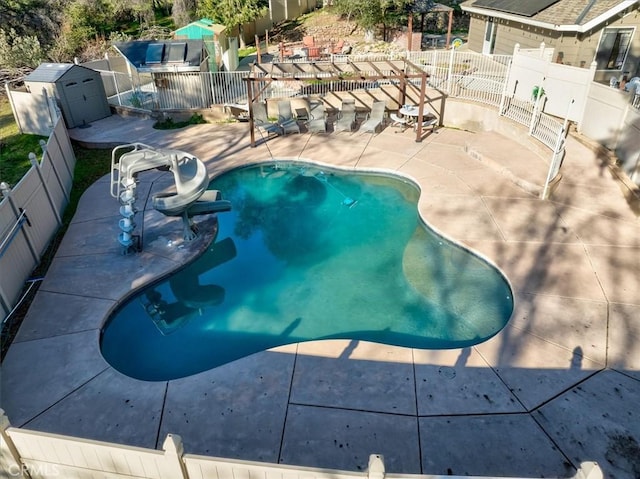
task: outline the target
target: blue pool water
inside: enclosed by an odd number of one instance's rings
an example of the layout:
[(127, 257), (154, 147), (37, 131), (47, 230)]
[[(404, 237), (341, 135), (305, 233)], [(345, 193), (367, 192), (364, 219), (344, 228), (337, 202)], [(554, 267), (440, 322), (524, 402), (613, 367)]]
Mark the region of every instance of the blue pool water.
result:
[(277, 162), (233, 170), (215, 179), (210, 186), (232, 202), (233, 211), (219, 214), (219, 228), (216, 239), (201, 258), (163, 282), (150, 286), (133, 297), (110, 318), (102, 332), (102, 354), (113, 367), (131, 377), (146, 380), (168, 380), (198, 373), (274, 346), (324, 338), (356, 339), (415, 348), (434, 349), (465, 347), (485, 341), (506, 326), (513, 309), (512, 293), (507, 281), (494, 267), (470, 252), (438, 236), (420, 221), (417, 209), (418, 189), (408, 181), (387, 175), (343, 172), (297, 162)]

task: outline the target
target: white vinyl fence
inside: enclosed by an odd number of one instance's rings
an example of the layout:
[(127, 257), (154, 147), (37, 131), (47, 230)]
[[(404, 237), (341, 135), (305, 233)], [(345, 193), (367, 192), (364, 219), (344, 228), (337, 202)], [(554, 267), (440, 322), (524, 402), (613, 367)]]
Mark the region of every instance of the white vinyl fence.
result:
[(33, 270), (38, 264), (53, 235), (61, 224), (62, 214), (69, 201), (76, 159), (63, 121), (60, 117), (47, 142), (41, 142), (42, 153), (39, 159), (34, 153), (31, 157), (32, 167), (12, 189), (8, 185), (2, 184), (0, 207), (0, 272), (0, 314), (3, 319), (0, 326), (5, 327), (10, 313), (17, 303), (24, 285)]
[[(367, 471), (357, 472), (310, 468), (227, 459), (185, 454), (180, 436), (168, 434), (160, 451), (77, 438), (11, 427), (4, 413), (0, 409), (0, 477), (4, 477), (1, 472), (6, 470), (11, 478), (50, 479), (254, 479), (382, 479), (386, 477), (400, 479), (409, 475), (386, 474), (383, 456), (375, 454), (370, 455)], [(574, 479), (602, 479), (602, 472), (595, 462), (586, 462), (581, 464), (575, 475)], [(412, 475), (412, 479), (432, 479), (457, 476)]]
[(11, 88), (11, 82), (6, 82), (5, 88), (15, 120), (20, 131), (47, 137), (53, 129), (61, 114), (56, 102), (55, 98), (50, 97), (44, 88), (39, 92), (35, 92), (19, 91)]

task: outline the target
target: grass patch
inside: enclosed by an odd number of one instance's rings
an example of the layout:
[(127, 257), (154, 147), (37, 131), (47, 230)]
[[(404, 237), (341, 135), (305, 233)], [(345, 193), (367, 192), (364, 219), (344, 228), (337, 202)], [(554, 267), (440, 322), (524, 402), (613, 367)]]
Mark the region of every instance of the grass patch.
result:
[(0, 95), (0, 180), (5, 182), (12, 186), (16, 184), (29, 169), (31, 166), (28, 155), (31, 151), (39, 157), (43, 154), (39, 144), (39, 140), (48, 138), (42, 136), (21, 134), (16, 123), (7, 97)]
[(253, 55), (257, 53), (257, 49), (255, 46), (251, 46), (241, 49), (239, 49), (238, 52), (239, 61), (249, 56)]
[(153, 126), (154, 129), (163, 130), (179, 129), (190, 125), (203, 124), (208, 122), (199, 114), (193, 114), (188, 120), (175, 122), (171, 117), (167, 117), (166, 119), (161, 121), (157, 121)]

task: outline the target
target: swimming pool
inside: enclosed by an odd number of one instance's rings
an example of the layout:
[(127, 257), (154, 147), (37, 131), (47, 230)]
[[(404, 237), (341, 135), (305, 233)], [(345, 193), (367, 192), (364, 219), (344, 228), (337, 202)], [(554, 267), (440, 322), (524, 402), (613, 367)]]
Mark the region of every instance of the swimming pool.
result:
[(493, 266), (467, 250), (443, 238), (422, 223), (417, 211), (418, 187), (403, 178), (383, 174), (345, 172), (303, 162), (277, 161), (232, 170), (211, 181), (210, 188), (220, 190), (233, 206), (232, 211), (219, 215), (217, 237), (203, 256), (166, 280), (145, 288), (124, 304), (107, 322), (102, 332), (101, 347), (104, 357), (116, 369), (129, 376), (144, 380), (165, 380), (188, 376), (278, 345), (327, 338), (357, 339), (415, 348), (434, 349), (465, 347), (485, 341), (504, 328), (513, 310), (512, 292), (506, 278)]

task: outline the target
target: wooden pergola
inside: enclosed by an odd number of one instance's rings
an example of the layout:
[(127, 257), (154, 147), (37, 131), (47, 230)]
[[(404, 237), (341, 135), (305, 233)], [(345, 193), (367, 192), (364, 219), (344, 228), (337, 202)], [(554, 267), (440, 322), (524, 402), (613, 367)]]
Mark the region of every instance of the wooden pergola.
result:
[[(249, 122), (252, 147), (256, 146), (253, 106), (261, 97), (272, 82), (351, 82), (388, 81), (388, 85), (397, 88), (397, 95), (393, 95), (380, 86), (372, 93), (372, 89), (336, 90), (329, 89), (320, 96), (333, 95), (340, 99), (345, 95), (358, 99), (355, 92), (365, 92), (370, 96), (379, 99), (377, 95), (384, 97), (384, 101), (391, 100), (400, 106), (410, 102), (418, 106), (419, 110), (416, 127), (416, 143), (422, 140), (425, 103), (429, 104), (437, 98), (427, 98), (426, 91), (429, 75), (423, 69), (406, 59), (394, 60), (353, 62), (348, 60), (340, 63), (327, 62), (253, 64), (249, 77), (246, 78), (249, 113)], [(438, 124), (441, 125), (443, 101), (438, 112)], [(419, 80), (419, 89), (412, 81)], [(437, 99), (441, 99), (445, 94), (441, 94)]]
[(430, 14), (440, 14), (444, 13), (448, 14), (448, 22), (445, 49), (449, 49), (451, 41), (451, 32), (453, 21), (453, 15), (454, 9), (448, 6), (438, 3), (433, 4), (427, 0), (415, 0), (409, 12), (408, 21), (408, 50), (412, 50), (413, 17), (414, 14), (421, 15), (420, 28), (421, 33), (424, 29), (424, 23), (425, 15)]

